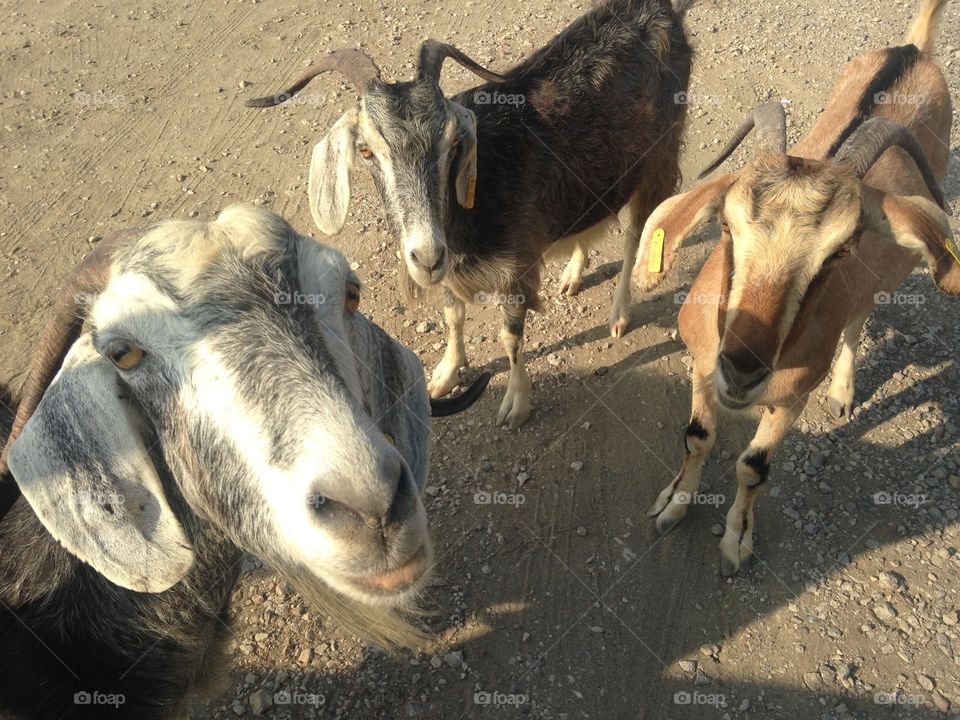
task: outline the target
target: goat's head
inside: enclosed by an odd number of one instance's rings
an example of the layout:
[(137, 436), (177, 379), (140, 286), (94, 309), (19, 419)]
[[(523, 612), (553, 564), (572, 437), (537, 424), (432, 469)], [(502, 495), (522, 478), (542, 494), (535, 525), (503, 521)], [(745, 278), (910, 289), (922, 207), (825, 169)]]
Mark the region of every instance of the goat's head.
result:
[(410, 277), (423, 288), (441, 282), (450, 262), (445, 231), (452, 196), (465, 208), (473, 208), (477, 169), (477, 140), (476, 117), (472, 111), (446, 97), (440, 86), (440, 75), (444, 59), (451, 58), (486, 80), (497, 81), (504, 78), (487, 70), (452, 46), (430, 40), (421, 46), (415, 80), (391, 84), (382, 80), (374, 61), (357, 50), (341, 50), (326, 56), (319, 66), (281, 94), (249, 101), (248, 106), (263, 107), (280, 104), (293, 96), (319, 74), (333, 69), (344, 73), (362, 94), (356, 107), (349, 109), (314, 148), (309, 174), (309, 206), (318, 228), (329, 236), (339, 233), (345, 224), (351, 191), (351, 168), (357, 154), (370, 171), (384, 207), (390, 230), (401, 246), (402, 256)]
[(235, 205), (211, 223), (169, 222), (107, 242), (85, 261), (56, 310), (38, 350), (4, 460), (43, 524), (69, 550), (118, 585), (138, 591), (161, 592), (181, 580), (193, 564), (197, 533), (212, 533), (264, 559), (310, 595), (311, 586), (329, 588), (368, 604), (399, 605), (416, 589), (432, 560), (425, 515), (418, 491), (427, 474), (430, 408), (419, 359), (358, 312), (360, 287), (341, 253), (295, 233), (278, 215)]
[[(834, 159), (812, 160), (787, 155), (783, 107), (776, 103), (759, 107), (702, 177), (720, 164), (756, 124), (761, 150), (741, 172), (724, 176), (667, 200), (647, 219), (636, 269), (645, 290), (659, 284), (684, 238), (702, 222), (714, 216), (721, 222), (722, 238), (716, 252), (723, 253), (724, 273), (720, 290), (718, 326), (721, 338), (714, 378), (720, 402), (731, 408), (746, 408), (761, 398), (790, 332), (796, 332), (801, 307), (818, 305), (828, 272), (845, 261), (855, 274), (858, 252), (870, 251), (863, 243), (893, 242), (916, 252), (928, 261), (936, 285), (949, 294), (960, 294), (960, 262), (940, 191), (919, 142), (910, 131), (880, 118), (865, 121), (843, 145)], [(938, 205), (926, 198), (889, 195), (864, 184), (863, 177), (885, 150), (895, 145), (906, 151), (913, 159)]]

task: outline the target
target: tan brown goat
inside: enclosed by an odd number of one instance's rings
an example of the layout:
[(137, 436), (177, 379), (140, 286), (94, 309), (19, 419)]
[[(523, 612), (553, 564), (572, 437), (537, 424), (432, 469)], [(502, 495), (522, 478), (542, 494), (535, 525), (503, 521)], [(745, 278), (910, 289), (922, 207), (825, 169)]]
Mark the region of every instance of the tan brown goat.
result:
[(924, 258), (936, 286), (950, 295), (960, 295), (960, 261), (939, 188), (948, 167), (952, 109), (947, 83), (931, 56), (936, 26), (946, 0), (926, 0), (903, 46), (871, 51), (855, 58), (844, 69), (829, 104), (808, 136), (787, 153), (784, 113), (780, 103), (759, 106), (704, 175), (719, 166), (755, 126), (759, 151), (741, 172), (728, 174), (661, 203), (645, 225), (635, 275), (647, 291), (661, 282), (682, 243), (704, 220), (719, 219), (721, 239), (704, 265), (680, 311), (678, 328), (694, 359), (692, 412), (686, 434), (683, 467), (648, 511), (662, 533), (682, 519), (698, 490), (703, 465), (715, 441), (718, 404), (728, 409), (765, 408), (756, 435), (737, 461), (738, 494), (728, 513), (721, 546), (721, 572), (734, 575), (752, 554), (753, 504), (758, 488), (768, 476), (771, 456), (829, 370), (838, 344), (840, 348), (828, 394), (828, 406), (838, 417), (851, 412), (854, 396), (855, 354), (861, 328), (881, 293), (892, 293)]

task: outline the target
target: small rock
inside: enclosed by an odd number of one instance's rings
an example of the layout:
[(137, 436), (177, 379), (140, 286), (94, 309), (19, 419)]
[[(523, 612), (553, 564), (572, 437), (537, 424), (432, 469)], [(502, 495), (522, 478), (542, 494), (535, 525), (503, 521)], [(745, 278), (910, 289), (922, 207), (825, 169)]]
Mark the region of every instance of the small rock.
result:
[(463, 666), (463, 650), (458, 650), (446, 654), (444, 657), (444, 661), (451, 669), (461, 669)]
[(882, 621), (887, 622), (891, 621), (898, 616), (898, 612), (894, 606), (890, 603), (885, 601), (874, 606), (873, 608), (873, 612), (876, 617)]
[(723, 524), (719, 523), (714, 523), (710, 529), (712, 534), (717, 537), (722, 537), (725, 532), (725, 528)]
[(238, 84), (239, 89), (243, 90), (244, 89), (252, 85), (252, 82), (251, 82), (247, 80), (240, 80)]
[(261, 689), (251, 695), (248, 700), (251, 709), (254, 715), (260, 716), (265, 710), (273, 705), (273, 700), (272, 695), (265, 690)]
[(586, 527), (582, 526), (578, 526), (576, 529), (576, 534), (581, 537), (585, 537), (588, 533), (588, 531)]
[(580, 461), (575, 461), (570, 464), (571, 469), (578, 472), (583, 470), (584, 466), (584, 463)]
[(698, 665), (697, 661), (689, 660), (681, 660), (677, 662), (679, 666), (684, 672), (692, 674), (696, 672)]
[(311, 662), (313, 658), (314, 652), (312, 648), (305, 648), (300, 654), (298, 658), (299, 663), (303, 665), (307, 665)]

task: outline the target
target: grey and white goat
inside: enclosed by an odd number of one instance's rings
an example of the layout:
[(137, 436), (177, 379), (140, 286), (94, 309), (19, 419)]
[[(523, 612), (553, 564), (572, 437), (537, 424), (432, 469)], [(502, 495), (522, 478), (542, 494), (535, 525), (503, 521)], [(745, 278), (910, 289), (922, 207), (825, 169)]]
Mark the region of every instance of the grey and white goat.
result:
[[(443, 285), (449, 338), (444, 356), (428, 387), (433, 398), (448, 394), (458, 383), (459, 370), (466, 362), (464, 338), (465, 303), (497, 301), (503, 311), (502, 341), (510, 362), (510, 376), (497, 421), (519, 427), (531, 413), (531, 381), (523, 363), (522, 342), (527, 310), (538, 310), (543, 254), (558, 241), (568, 241), (575, 251), (563, 279), (563, 291), (572, 295), (579, 287), (589, 245), (599, 239), (623, 207), (628, 205), (631, 225), (626, 234), (623, 268), (609, 324), (614, 338), (625, 333), (629, 320), (630, 281), (641, 230), (647, 215), (676, 189), (679, 177), (677, 160), (685, 117), (684, 97), (692, 59), (681, 21), (692, 0), (680, 0), (675, 10), (668, 0), (604, 0), (516, 67), (501, 75), (487, 70), (454, 47), (430, 40), (421, 45), (414, 81), (390, 83), (382, 79), (375, 63), (359, 50), (342, 50), (326, 56), (311, 72), (281, 94), (248, 102), (255, 107), (273, 106), (288, 100), (319, 74), (333, 69), (345, 74), (362, 95), (357, 106), (346, 112), (314, 150), (309, 175), (309, 206), (319, 229), (328, 234), (340, 233), (345, 223), (351, 190), (351, 168), (357, 154), (370, 171), (380, 195), (391, 232), (400, 245), (410, 290)], [(441, 68), (449, 57), (489, 82), (448, 99), (440, 87)]]
[[(429, 404), (420, 360), (358, 312), (359, 285), (341, 253), (296, 233), (283, 219), (267, 211), (234, 205), (211, 223), (169, 222), (105, 239), (68, 282), (40, 340), (0, 465), (0, 488), (7, 505), (0, 516), (0, 716), (31, 719), (101, 717), (107, 709), (84, 703), (95, 694), (115, 700), (111, 718), (169, 718), (210, 663), (243, 550), (261, 557), (326, 612), (384, 647), (416, 642), (419, 634), (404, 618), (431, 565), (431, 548), (419, 490), (428, 472)], [(443, 415), (463, 409), (482, 391), (482, 384), (434, 409)], [(11, 476), (23, 494), (11, 493)]]

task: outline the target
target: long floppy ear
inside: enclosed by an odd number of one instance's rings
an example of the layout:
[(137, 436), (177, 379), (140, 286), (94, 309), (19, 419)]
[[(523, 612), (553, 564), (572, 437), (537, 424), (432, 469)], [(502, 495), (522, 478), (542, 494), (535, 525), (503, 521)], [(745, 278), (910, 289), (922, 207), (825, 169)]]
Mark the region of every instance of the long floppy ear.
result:
[(314, 148), (311, 161), (308, 184), (309, 207), (315, 223), (322, 232), (328, 235), (337, 235), (344, 228), (351, 194), (351, 173), (354, 156), (354, 141), (358, 119), (358, 111), (354, 108), (345, 113)]
[(700, 226), (716, 213), (723, 201), (726, 192), (737, 178), (738, 174), (727, 174), (709, 182), (704, 183), (685, 193), (671, 197), (659, 205), (648, 218), (642, 233), (639, 250), (634, 270), (634, 275), (642, 291), (651, 290), (662, 282), (673, 263), (684, 240)]
[(65, 358), (62, 368), (9, 451), (10, 471), (42, 524), (67, 550), (119, 586), (139, 592), (163, 592), (182, 579), (194, 563), (194, 549), (166, 500), (160, 479), (137, 429), (137, 420), (126, 401), (120, 398), (115, 369), (95, 349), (88, 333), (78, 338)]
[(879, 232), (901, 246), (917, 252), (927, 261), (934, 282), (941, 291), (954, 296), (960, 295), (960, 251), (951, 229), (948, 217), (935, 203), (924, 197), (918, 196), (909, 197), (892, 195), (864, 188), (868, 215), (872, 214), (869, 207), (872, 199), (875, 208), (879, 208), (879, 217), (874, 217), (874, 225)]
[(457, 117), (458, 123), (459, 144), (454, 166), (456, 194), (458, 203), (463, 207), (469, 209), (474, 207), (475, 193), (478, 169), (478, 149), (477, 122), (475, 113), (464, 106), (451, 102), (450, 104)]

